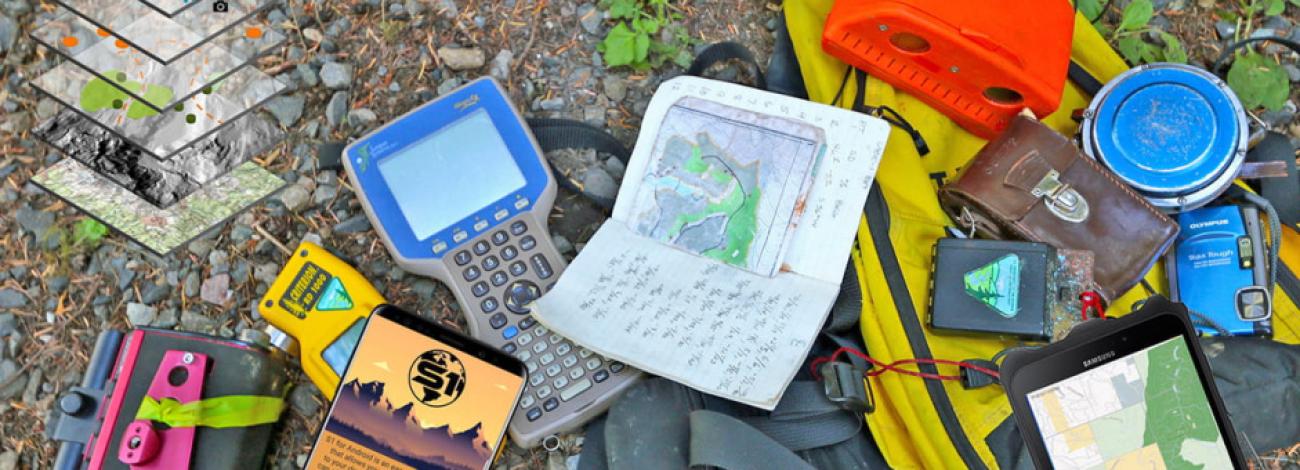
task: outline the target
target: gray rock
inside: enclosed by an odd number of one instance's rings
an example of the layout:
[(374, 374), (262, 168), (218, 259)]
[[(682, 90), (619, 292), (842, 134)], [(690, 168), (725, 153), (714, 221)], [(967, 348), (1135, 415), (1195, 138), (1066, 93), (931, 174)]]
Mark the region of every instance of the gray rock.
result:
[(157, 314), (156, 308), (143, 304), (131, 302), (127, 304), (126, 311), (127, 317), (131, 324), (137, 327), (147, 326), (151, 324), (156, 320)]
[(11, 288), (0, 289), (0, 308), (15, 308), (22, 307), (28, 304), (28, 299), (24, 293), (18, 290)]
[(281, 126), (288, 128), (297, 123), (302, 116), (305, 104), (305, 98), (297, 95), (279, 96), (269, 101), (266, 106), (269, 112), (276, 117)]
[(338, 189), (336, 186), (328, 185), (322, 185), (317, 187), (316, 191), (313, 194), (312, 198), (315, 204), (322, 205), (333, 199), (338, 194)]
[(230, 278), (229, 274), (218, 274), (205, 280), (200, 288), (200, 298), (209, 303), (216, 305), (223, 306), (231, 299), (232, 293), (229, 288)]
[(619, 187), (613, 177), (602, 168), (598, 167), (588, 167), (583, 171), (581, 180), (584, 192), (597, 197), (612, 200), (616, 198)]
[(1289, 30), (1292, 26), (1291, 21), (1282, 15), (1278, 15), (1265, 18), (1261, 25), (1262, 28), (1268, 28), (1277, 31), (1282, 31)]
[(459, 9), (454, 0), (434, 0), (435, 10), (442, 16), (446, 18), (456, 18), (459, 14)]
[(362, 108), (358, 109), (355, 109), (348, 112), (348, 123), (355, 127), (365, 126), (374, 123), (378, 118), (375, 112), (367, 108)]
[(1260, 115), (1260, 119), (1262, 120), (1272, 128), (1278, 129), (1282, 128), (1294, 120), (1297, 115), (1298, 110), (1296, 104), (1289, 99), (1285, 104), (1283, 108), (1276, 111), (1266, 111)]
[(445, 46), (436, 50), (438, 55), (442, 60), (444, 65), (453, 70), (460, 71), (477, 69), (482, 67), (486, 61), (486, 57), (484, 51), (478, 48), (454, 48)]
[(180, 324), (182, 329), (186, 331), (199, 332), (210, 332), (216, 328), (217, 323), (211, 319), (198, 313), (187, 310), (181, 313)]
[(268, 284), (273, 283), (276, 278), (280, 268), (280, 266), (274, 263), (263, 263), (254, 267), (253, 276), (255, 280)]
[(440, 83), (436, 90), (438, 96), (441, 96), (447, 94), (461, 85), (460, 79), (454, 77)]
[(405, 10), (411, 15), (420, 15), (425, 11), (425, 7), (421, 1), (413, 0), (407, 0), (405, 4)]
[(202, 259), (206, 259), (215, 245), (214, 241), (208, 238), (203, 238), (192, 241), (188, 246), (189, 251), (195, 256)]
[(157, 328), (163, 328), (167, 329), (175, 327), (178, 323), (178, 310), (175, 308), (169, 308), (162, 311), (150, 325), (151, 326)]
[(563, 97), (559, 96), (556, 97), (540, 101), (539, 104), (540, 109), (547, 111), (560, 111), (564, 108), (566, 101)]
[(3, 314), (0, 314), (0, 338), (4, 338), (17, 331), (17, 323), (16, 316), (11, 313), (7, 313)]
[(371, 229), (371, 224), (364, 214), (359, 214), (354, 216), (336, 224), (333, 228), (335, 232), (346, 234), (362, 232)]
[(615, 75), (608, 75), (603, 80), (605, 94), (613, 101), (617, 102), (621, 101), (626, 97), (627, 91), (627, 87), (626, 80), (619, 76)]
[(186, 297), (193, 297), (198, 295), (200, 288), (200, 276), (198, 272), (191, 272), (184, 278), (183, 285), (184, 293)]
[(0, 14), (0, 53), (6, 53), (13, 48), (19, 32), (19, 28), (16, 22), (7, 16)]
[(1300, 82), (1300, 67), (1287, 63), (1289, 64), (1283, 64), (1283, 67), (1287, 74), (1290, 81), (1293, 82)]
[(347, 114), (349, 96), (347, 92), (340, 91), (333, 94), (326, 107), (326, 120), (332, 128), (337, 128)]
[(320, 78), (323, 84), (329, 89), (340, 90), (349, 88), (353, 77), (353, 71), (351, 66), (335, 62), (327, 62), (321, 67)]
[(254, 231), (249, 225), (240, 224), (232, 228), (230, 236), (231, 240), (238, 243), (242, 243), (251, 239)]
[(288, 211), (295, 212), (304, 207), (308, 201), (311, 195), (305, 188), (298, 184), (293, 184), (286, 187), (278, 194), (278, 198)]
[(165, 282), (150, 285), (141, 293), (141, 303), (148, 305), (152, 305), (157, 303), (166, 298), (173, 288)]
[(417, 294), (422, 301), (427, 301), (431, 299), (436, 289), (436, 284), (433, 282), (426, 279), (419, 279), (411, 284), (411, 291)]
[(497, 53), (491, 62), (490, 74), (497, 79), (503, 82), (508, 82), (510, 73), (511, 65), (514, 55), (512, 51), (508, 49), (503, 49)]
[(319, 411), (320, 407), (319, 392), (317, 387), (313, 384), (309, 382), (295, 386), (289, 397), (290, 406), (299, 414), (306, 417), (312, 417)]
[(7, 386), (0, 388), (0, 401), (8, 400), (20, 394), (26, 388), (26, 377), (19, 373), (20, 368), (18, 364), (11, 360), (7, 359), (0, 363), (0, 384), (8, 383)]
[(1215, 22), (1215, 28), (1220, 39), (1229, 39), (1233, 37), (1236, 32), (1236, 26), (1234, 23), (1223, 20)]
[(301, 80), (306, 87), (313, 87), (319, 85), (320, 81), (319, 75), (315, 71), (309, 64), (301, 63), (297, 65), (296, 70), (300, 80)]
[(229, 254), (223, 250), (213, 250), (208, 257), (208, 264), (212, 269), (213, 272), (217, 274), (228, 272), (229, 266)]
[(54, 224), (55, 220), (55, 214), (53, 213), (36, 210), (25, 204), (15, 213), (15, 221), (26, 231), (33, 234), (37, 240), (43, 240), (48, 232)]
[(0, 454), (0, 470), (12, 470), (17, 469), (19, 456), (18, 452), (12, 451), (6, 451)]
[(26, 387), (22, 394), (22, 401), (26, 403), (35, 403), (38, 398), (37, 394), (42, 388), (42, 383), (44, 372), (42, 368), (33, 368), (28, 378)]
[(624, 176), (626, 169), (625, 165), (618, 157), (611, 157), (604, 161), (605, 170), (613, 177), (620, 182)]
[(604, 14), (596, 8), (593, 4), (588, 3), (579, 6), (576, 12), (581, 26), (588, 34), (594, 35), (598, 35), (603, 31)]
[(69, 284), (69, 278), (66, 276), (55, 276), (50, 278), (46, 282), (48, 291), (53, 294), (60, 294), (66, 289)]
[(562, 235), (553, 233), (551, 236), (553, 244), (557, 251), (562, 254), (566, 254), (572, 252), (574, 248), (572, 243), (567, 238)]

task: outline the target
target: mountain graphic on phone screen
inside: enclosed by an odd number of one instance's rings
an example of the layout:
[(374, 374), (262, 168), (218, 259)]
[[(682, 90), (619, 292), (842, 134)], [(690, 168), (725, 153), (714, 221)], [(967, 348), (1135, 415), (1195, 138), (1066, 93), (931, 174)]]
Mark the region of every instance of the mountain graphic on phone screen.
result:
[(449, 426), (423, 428), (418, 419), (410, 414), (414, 406), (423, 406), (411, 401), (396, 407), (385, 394), (385, 385), (382, 381), (364, 382), (354, 379), (342, 387), (334, 405), (332, 417), (325, 430), (346, 438), (357, 444), (382, 453), (406, 465), (419, 469), (479, 470), (493, 452), (482, 433), (481, 423), (459, 433), (450, 432)]

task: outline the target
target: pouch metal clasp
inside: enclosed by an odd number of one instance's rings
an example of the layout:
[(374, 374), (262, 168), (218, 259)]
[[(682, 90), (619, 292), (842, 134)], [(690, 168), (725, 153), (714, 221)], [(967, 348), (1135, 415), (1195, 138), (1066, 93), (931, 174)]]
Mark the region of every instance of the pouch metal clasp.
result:
[(1060, 219), (1075, 223), (1080, 223), (1087, 219), (1089, 212), (1089, 206), (1085, 198), (1069, 185), (1060, 181), (1058, 171), (1050, 170), (1035, 186), (1031, 191), (1032, 195), (1043, 199), (1050, 211)]

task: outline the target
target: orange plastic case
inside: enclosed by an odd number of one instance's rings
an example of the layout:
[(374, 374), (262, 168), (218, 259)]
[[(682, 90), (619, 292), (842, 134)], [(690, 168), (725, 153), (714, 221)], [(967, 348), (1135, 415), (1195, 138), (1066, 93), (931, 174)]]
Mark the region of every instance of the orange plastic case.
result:
[(994, 137), (1025, 107), (1041, 118), (1055, 111), (1059, 105), (1068, 70), (1074, 23), (1074, 9), (1067, 0), (837, 0), (827, 19), (821, 44), (826, 52), (909, 93), (949, 116), (967, 130), (986, 139)]

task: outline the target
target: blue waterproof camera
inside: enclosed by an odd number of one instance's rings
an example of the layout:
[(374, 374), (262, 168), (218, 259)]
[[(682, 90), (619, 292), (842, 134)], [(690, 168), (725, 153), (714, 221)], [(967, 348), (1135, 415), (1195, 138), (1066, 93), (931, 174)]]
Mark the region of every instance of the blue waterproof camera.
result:
[(1204, 316), (1197, 329), (1206, 334), (1221, 334), (1220, 328), (1233, 336), (1272, 335), (1270, 292), (1264, 287), (1267, 283), (1267, 265), (1258, 213), (1254, 207), (1223, 205), (1203, 208), (1178, 214), (1176, 218), (1181, 227), (1178, 239), (1166, 258), (1166, 269), (1173, 299), (1182, 302), (1191, 310)]

